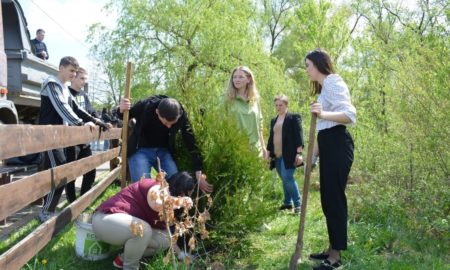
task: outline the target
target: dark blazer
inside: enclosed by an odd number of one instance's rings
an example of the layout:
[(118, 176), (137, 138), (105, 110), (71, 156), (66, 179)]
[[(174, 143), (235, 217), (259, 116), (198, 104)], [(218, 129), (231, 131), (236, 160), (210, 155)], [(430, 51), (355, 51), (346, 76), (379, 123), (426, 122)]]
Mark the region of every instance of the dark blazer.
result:
[[(130, 157), (139, 149), (139, 139), (144, 126), (149, 122), (149, 118), (153, 115), (161, 100), (168, 97), (163, 95), (155, 95), (138, 102), (133, 106), (131, 108), (129, 112), (129, 118), (136, 118), (136, 124), (129, 138), (128, 143), (127, 156)], [(175, 149), (175, 141), (176, 135), (180, 130), (185, 145), (190, 153), (192, 159), (194, 170), (198, 171), (202, 169), (202, 158), (199, 150), (186, 112), (180, 102), (182, 112), (181, 116), (175, 124), (169, 129), (169, 150), (173, 156)], [(123, 116), (118, 109), (118, 116), (122, 119)]]
[[(297, 152), (297, 148), (304, 145), (303, 137), (303, 133), (301, 121), (301, 116), (298, 114), (292, 114), (288, 112), (285, 117), (282, 128), (282, 155), (286, 169), (291, 169), (295, 168), (295, 159)], [(270, 151), (270, 155), (273, 159), (275, 156), (274, 152), (273, 135), (273, 128), (278, 118), (278, 116), (271, 120), (270, 129), (270, 133), (267, 146), (267, 150)]]

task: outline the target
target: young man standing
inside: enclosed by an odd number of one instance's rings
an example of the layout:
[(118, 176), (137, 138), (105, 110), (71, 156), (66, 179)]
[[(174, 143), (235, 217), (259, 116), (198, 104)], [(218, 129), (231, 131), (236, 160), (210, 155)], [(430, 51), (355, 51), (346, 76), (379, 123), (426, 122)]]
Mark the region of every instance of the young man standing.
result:
[[(75, 77), (71, 81), (71, 85), (69, 88), (71, 95), (78, 105), (95, 118), (99, 118), (90, 101), (87, 94), (83, 89), (86, 84), (88, 80), (88, 74), (86, 70), (80, 67), (77, 72)], [(87, 157), (91, 156), (92, 154), (91, 148), (89, 143), (83, 144), (66, 148), (67, 163)], [(81, 196), (90, 190), (95, 180), (96, 174), (96, 169), (94, 169), (83, 175), (82, 185), (80, 192), (80, 196)], [(71, 203), (76, 200), (75, 187), (75, 180), (66, 184), (65, 189), (66, 196), (69, 203)]]
[(128, 142), (127, 154), (129, 158), (129, 167), (132, 182), (136, 182), (146, 173), (150, 173), (151, 167), (158, 169), (157, 158), (159, 158), (161, 165), (161, 169), (167, 173), (167, 179), (178, 172), (173, 156), (175, 145), (175, 136), (180, 130), (184, 142), (190, 153), (200, 189), (205, 192), (212, 192), (214, 187), (201, 177), (202, 163), (202, 159), (186, 112), (177, 100), (161, 95), (156, 95), (144, 100), (139, 101), (132, 107), (129, 99), (122, 98), (120, 105), (120, 112), (119, 116), (126, 110), (130, 110), (129, 115), (130, 119), (135, 117), (136, 123)]
[(49, 58), (48, 50), (47, 49), (46, 45), (43, 41), (45, 37), (45, 31), (42, 29), (38, 29), (36, 32), (36, 38), (32, 40), (31, 41), (33, 52), (36, 56), (44, 60), (48, 60)]
[[(39, 125), (64, 125), (79, 126), (86, 125), (93, 126), (98, 125), (105, 130), (110, 127), (100, 120), (93, 117), (81, 108), (78, 105), (73, 99), (69, 89), (66, 84), (74, 78), (79, 67), (77, 60), (72, 57), (68, 56), (61, 59), (59, 66), (58, 77), (51, 76), (43, 82), (41, 93), (41, 102), (39, 120)], [(59, 186), (52, 190), (44, 199), (44, 204), (41, 212), (38, 218), (43, 222), (53, 216), (57, 205), (61, 196), (64, 186)], [(62, 148), (45, 151), (44, 155), (44, 170), (58, 166), (67, 163), (65, 149)]]

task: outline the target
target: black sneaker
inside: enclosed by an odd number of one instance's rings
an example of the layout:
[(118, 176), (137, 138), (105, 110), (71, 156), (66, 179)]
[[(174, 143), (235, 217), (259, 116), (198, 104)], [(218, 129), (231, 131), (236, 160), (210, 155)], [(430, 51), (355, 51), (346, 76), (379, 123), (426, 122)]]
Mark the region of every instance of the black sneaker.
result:
[(309, 259), (314, 260), (324, 260), (328, 259), (329, 255), (323, 251), (319, 253), (313, 253), (309, 255)]
[(313, 270), (334, 270), (340, 268), (342, 265), (342, 261), (340, 260), (336, 261), (335, 263), (331, 264), (331, 262), (327, 260), (323, 260), (318, 266), (314, 267), (313, 266)]
[(294, 207), (291, 205), (283, 205), (279, 207), (279, 210), (290, 210)]

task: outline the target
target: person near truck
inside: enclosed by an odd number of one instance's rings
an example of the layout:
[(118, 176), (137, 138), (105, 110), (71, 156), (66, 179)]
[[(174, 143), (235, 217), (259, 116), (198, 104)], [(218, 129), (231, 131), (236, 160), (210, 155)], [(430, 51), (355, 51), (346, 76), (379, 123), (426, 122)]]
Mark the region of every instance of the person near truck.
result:
[[(111, 127), (98, 119), (92, 116), (78, 105), (70, 93), (70, 91), (66, 84), (74, 78), (79, 67), (78, 60), (68, 55), (60, 60), (58, 76), (50, 76), (44, 81), (41, 91), (41, 102), (39, 116), (39, 125), (61, 125), (80, 126), (87, 125), (92, 127), (96, 125), (100, 126), (104, 131)], [(38, 216), (40, 221), (44, 222), (53, 216), (62, 193), (64, 185), (53, 188), (44, 198), (44, 204), (41, 211)], [(43, 169), (46, 170), (67, 163), (66, 149), (60, 148), (44, 152), (44, 162)]]
[(38, 57), (44, 60), (48, 60), (49, 59), (49, 55), (46, 44), (43, 41), (45, 37), (45, 31), (42, 29), (38, 29), (36, 32), (36, 38), (32, 40), (31, 41), (33, 54)]
[[(77, 104), (92, 116), (99, 119), (99, 115), (96, 112), (91, 103), (87, 94), (83, 89), (86, 84), (88, 80), (88, 73), (85, 69), (80, 67), (77, 72), (75, 77), (71, 81), (71, 86), (68, 86), (73, 99), (75, 100)], [(66, 148), (66, 152), (67, 162), (70, 162), (84, 158), (92, 155), (92, 151), (89, 143), (86, 143)], [(91, 189), (93, 183), (94, 183), (96, 175), (96, 168), (83, 175), (81, 188), (80, 192), (80, 196), (81, 196)], [(65, 189), (66, 197), (69, 203), (71, 203), (76, 200), (75, 181), (73, 181), (66, 184)]]

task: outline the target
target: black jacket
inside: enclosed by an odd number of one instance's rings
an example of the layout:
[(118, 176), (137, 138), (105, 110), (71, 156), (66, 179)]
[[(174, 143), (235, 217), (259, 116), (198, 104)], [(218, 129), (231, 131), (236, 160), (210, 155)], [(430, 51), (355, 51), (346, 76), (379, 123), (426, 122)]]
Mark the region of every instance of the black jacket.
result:
[[(287, 113), (284, 120), (282, 128), (282, 155), (286, 169), (291, 169), (295, 168), (295, 159), (297, 152), (297, 147), (304, 146), (301, 116), (299, 114), (295, 114)], [(270, 133), (267, 146), (267, 150), (270, 151), (270, 155), (273, 159), (275, 156), (274, 152), (273, 135), (273, 128), (278, 118), (278, 116), (271, 120), (270, 129)]]
[[(135, 125), (128, 141), (127, 157), (129, 157), (135, 153), (139, 147), (140, 136), (144, 126), (149, 122), (148, 120), (152, 115), (156, 114), (156, 110), (161, 100), (169, 97), (162, 95), (157, 95), (147, 98), (149, 99), (142, 100), (133, 105), (129, 112), (129, 118), (136, 118), (136, 125)], [(198, 148), (195, 139), (187, 114), (183, 107), (181, 105), (182, 114), (176, 123), (169, 129), (169, 150), (173, 156), (175, 149), (175, 140), (177, 132), (181, 130), (183, 140), (191, 155), (194, 168), (197, 171), (202, 169), (202, 159)], [(123, 115), (118, 111), (118, 116), (122, 119)], [(151, 137), (151, 134), (147, 135)]]
[[(45, 43), (40, 41), (36, 39), (32, 39), (34, 40), (31, 40), (33, 54), (42, 59), (45, 60), (49, 59), (49, 56), (47, 48)], [(47, 54), (48, 55), (44, 58), (42, 54), (42, 53), (44, 50)]]
[(90, 121), (95, 122), (95, 119), (75, 102), (68, 88), (65, 88), (55, 77), (51, 76), (43, 83), (43, 87), (41, 91), (41, 103), (39, 117), (39, 125), (60, 125), (67, 124), (73, 126), (81, 126)]
[(86, 92), (82, 90), (81, 91), (77, 91), (74, 89), (70, 87), (69, 88), (69, 89), (71, 93), (75, 100), (78, 104), (80, 106), (87, 112), (92, 116), (96, 118), (101, 118), (97, 112), (95, 110), (92, 105), (88, 96)]

